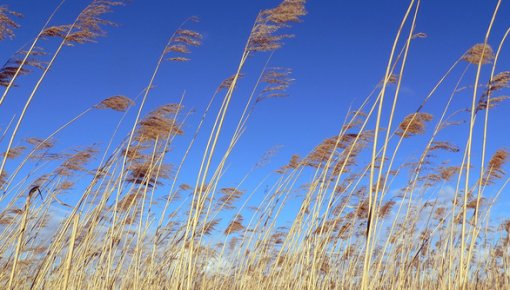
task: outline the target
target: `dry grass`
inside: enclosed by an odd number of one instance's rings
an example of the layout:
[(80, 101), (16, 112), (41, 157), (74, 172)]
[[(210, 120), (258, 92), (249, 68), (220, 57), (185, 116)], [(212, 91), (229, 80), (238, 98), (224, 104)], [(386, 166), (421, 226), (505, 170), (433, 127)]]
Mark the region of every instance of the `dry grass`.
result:
[[(145, 88), (137, 98), (116, 95), (92, 105), (45, 137), (16, 138), (28, 108), (62, 49), (106, 37), (105, 26), (116, 26), (107, 17), (124, 2), (94, 0), (70, 24), (53, 25), (53, 15), (59, 11), (60, 4), (34, 39), (30, 48), (11, 57), (0, 71), (0, 86), (5, 87), (0, 106), (15, 84), (25, 85), (20, 76), (34, 73), (37, 82), (23, 101), (23, 108), (0, 138), (4, 150), (0, 170), (0, 268), (0, 284), (9, 289), (495, 289), (510, 288), (509, 266), (510, 220), (493, 220), (490, 215), (510, 180), (504, 172), (510, 157), (505, 144), (496, 149), (489, 134), (493, 110), (504, 110), (510, 72), (499, 70), (498, 61), (509, 30), (494, 49), (487, 42), (500, 5), (499, 1), (484, 42), (468, 49), (440, 79), (416, 109), (401, 113), (399, 99), (408, 53), (415, 41), (422, 41), (427, 36), (414, 30), (421, 1), (411, 1), (395, 39), (385, 74), (359, 106), (348, 111), (338, 131), (315, 146), (308, 154), (288, 156), (289, 161), (268, 170), (268, 177), (256, 181), (254, 171), (268, 168), (279, 147), (272, 148), (235, 184), (225, 184), (224, 177), (229, 174), (230, 157), (256, 109), (264, 100), (285, 97), (293, 81), (290, 68), (268, 66), (271, 53), (281, 48), (294, 35), (286, 33), (306, 15), (305, 0), (284, 0), (275, 8), (263, 10), (256, 17), (235, 72), (218, 85), (196, 128), (189, 129), (184, 96), (173, 103), (165, 104), (144, 115), (143, 111), (162, 67), (188, 61), (204, 38), (191, 28), (198, 18), (189, 18), (169, 36)], [(63, 150), (54, 145), (63, 131), (95, 109), (123, 113), (107, 147), (85, 146)], [(230, 105), (235, 94), (245, 66), (254, 54), (267, 57), (250, 95), (244, 98), (244, 110), (235, 113)], [(15, 37), (18, 14), (0, 6), (0, 40)], [(56, 39), (58, 47), (39, 52), (40, 39)], [(191, 159), (197, 170), (186, 173), (194, 176), (191, 185), (182, 181)], [(113, 141), (126, 121), (130, 129), (118, 145)], [(443, 86), (452, 90), (450, 97), (436, 96), (436, 90)], [(433, 115), (424, 112), (431, 101), (441, 109)], [(466, 96), (460, 87), (474, 90), (466, 110)], [(465, 80), (465, 73), (476, 71), (474, 84)], [(201, 154), (197, 160), (189, 157), (197, 149)], [(468, 66), (460, 73), (454, 74), (463, 62)], [(135, 110), (136, 118), (130, 119), (129, 110)], [(449, 138), (452, 131), (462, 137)]]

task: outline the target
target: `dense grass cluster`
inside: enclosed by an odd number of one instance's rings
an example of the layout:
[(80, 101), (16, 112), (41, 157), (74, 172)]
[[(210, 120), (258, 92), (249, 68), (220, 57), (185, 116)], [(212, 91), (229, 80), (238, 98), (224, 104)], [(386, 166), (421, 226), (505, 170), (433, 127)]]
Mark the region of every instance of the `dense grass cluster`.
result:
[[(487, 147), (492, 110), (505, 110), (510, 72), (500, 70), (498, 64), (509, 30), (493, 49), (488, 41), (500, 4), (496, 7), (483, 42), (466, 49), (423, 99), (421, 105), (400, 120), (396, 112), (409, 50), (426, 35), (414, 29), (421, 1), (411, 0), (395, 37), (385, 72), (369, 96), (348, 113), (339, 129), (304, 156), (293, 155), (286, 164), (270, 169), (275, 182), (268, 185), (267, 180), (254, 181), (257, 186), (246, 191), (243, 184), (253, 176), (249, 173), (235, 185), (225, 185), (222, 179), (227, 172), (227, 160), (244, 132), (256, 106), (268, 99), (284, 97), (293, 80), (290, 69), (265, 64), (250, 94), (245, 99), (232, 133), (224, 131), (226, 117), (232, 111), (231, 100), (236, 97), (236, 85), (244, 75), (243, 69), (255, 53), (268, 58), (292, 38), (290, 30), (306, 16), (305, 0), (284, 0), (277, 7), (261, 11), (255, 18), (236, 71), (216, 88), (194, 131), (185, 133), (184, 125), (191, 116), (184, 97), (145, 114), (144, 108), (154, 89), (161, 67), (188, 61), (193, 50), (200, 49), (202, 35), (193, 29), (195, 17), (189, 18), (170, 35), (146, 86), (135, 99), (117, 94), (95, 104), (44, 137), (17, 136), (41, 85), (62, 51), (106, 36), (106, 27), (116, 25), (107, 19), (108, 14), (126, 4), (122, 1), (94, 0), (69, 24), (55, 24), (54, 16), (66, 8), (62, 1), (36, 36), (6, 61), (0, 72), (0, 84), (3, 88), (0, 107), (16, 86), (29, 86), (21, 76), (31, 73), (37, 79), (23, 101), (23, 107), (6, 126), (0, 138), (2, 149), (0, 172), (0, 285), (6, 289), (398, 289), (510, 289), (510, 220), (496, 223), (490, 216), (509, 180), (503, 171), (510, 154), (503, 145), (492, 153)], [(61, 133), (94, 110), (111, 110), (123, 114), (106, 148), (87, 146), (61, 152), (54, 149)], [(0, 5), (0, 41), (15, 37), (19, 13)], [(196, 172), (185, 172), (195, 177), (192, 184), (183, 183), (181, 178), (191, 149), (201, 145), (199, 138), (206, 139)], [(167, 155), (181, 136), (191, 136), (178, 162), (170, 165)], [(429, 103), (434, 97), (443, 110), (438, 116), (427, 113)], [(455, 86), (449, 96), (436, 97), (436, 91), (446, 84)], [(406, 156), (403, 147), (410, 143), (421, 151), (418, 156)], [(262, 168), (276, 152), (275, 147), (254, 168)], [(465, 139), (448, 140), (451, 131), (463, 132)], [(126, 117), (129, 110), (137, 112), (134, 120)], [(72, 192), (73, 203), (61, 197)], [(128, 124), (130, 131), (122, 132), (120, 124)], [(465, 75), (474, 74), (474, 82), (467, 82)], [(45, 48), (48, 39), (59, 44)], [(262, 196), (262, 202), (253, 202), (255, 195)], [(14, 114), (1, 107), (2, 114)], [(226, 150), (217, 144), (227, 142)], [(64, 213), (56, 219), (54, 212)], [(462, 96), (466, 102), (455, 101)]]

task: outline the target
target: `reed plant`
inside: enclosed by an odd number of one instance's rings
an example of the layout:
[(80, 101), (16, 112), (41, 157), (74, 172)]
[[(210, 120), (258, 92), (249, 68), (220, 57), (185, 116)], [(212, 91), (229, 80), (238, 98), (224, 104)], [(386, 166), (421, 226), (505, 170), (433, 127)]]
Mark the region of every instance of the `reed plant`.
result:
[[(55, 24), (55, 16), (65, 12), (67, 1), (61, 0), (38, 33), (0, 68), (0, 85), (4, 88), (0, 102), (0, 110), (6, 114), (4, 103), (19, 86), (31, 86), (22, 76), (30, 74), (36, 79), (25, 99), (20, 99), (22, 109), (10, 121), (1, 135), (0, 200), (0, 284), (6, 289), (470, 289), (510, 289), (510, 220), (498, 221), (490, 217), (509, 183), (505, 170), (510, 154), (504, 143), (493, 151), (491, 132), (493, 110), (506, 110), (510, 73), (498, 67), (510, 28), (494, 47), (488, 44), (502, 1), (498, 1), (482, 42), (467, 48), (439, 78), (415, 109), (402, 105), (401, 93), (412, 46), (428, 36), (416, 30), (421, 0), (410, 0), (393, 40), (384, 73), (369, 95), (348, 111), (338, 129), (303, 156), (293, 154), (287, 163), (271, 169), (267, 162), (278, 153), (279, 147), (273, 148), (234, 184), (226, 182), (233, 153), (260, 105), (270, 106), (270, 99), (284, 98), (293, 83), (292, 69), (274, 65), (272, 55), (293, 38), (292, 29), (306, 18), (306, 0), (286, 0), (253, 16), (235, 72), (217, 85), (195, 128), (187, 126), (195, 115), (187, 107), (186, 93), (146, 113), (146, 106), (156, 88), (163, 67), (178, 71), (177, 63), (187, 63), (205, 39), (195, 28), (198, 17), (189, 17), (163, 42), (148, 79), (134, 99), (118, 94), (90, 106), (43, 137), (19, 136), (20, 128), (36, 97), (41, 87), (62, 52), (84, 43), (97, 42), (114, 24), (107, 15), (127, 4), (123, 1), (93, 0), (69, 24)], [(98, 111), (112, 114), (117, 123), (105, 148), (93, 145), (61, 150), (55, 144), (79, 122), (87, 122), (86, 115)], [(0, 5), (0, 41), (15, 37), (20, 14)], [(248, 94), (238, 93), (238, 86), (246, 77), (254, 80)], [(259, 65), (259, 73), (253, 77), (245, 74), (247, 64)], [(259, 180), (254, 172), (266, 168), (267, 175)], [(430, 114), (432, 103), (443, 109), (436, 115)], [(453, 129), (465, 138), (448, 139)], [(451, 89), (449, 96), (438, 95), (438, 89)], [(420, 150), (411, 156), (405, 146)], [(197, 150), (200, 158), (189, 158)], [(234, 98), (242, 106), (232, 106)], [(46, 45), (50, 39), (58, 45)], [(473, 81), (465, 76), (474, 73)], [(74, 198), (65, 198), (71, 191)]]

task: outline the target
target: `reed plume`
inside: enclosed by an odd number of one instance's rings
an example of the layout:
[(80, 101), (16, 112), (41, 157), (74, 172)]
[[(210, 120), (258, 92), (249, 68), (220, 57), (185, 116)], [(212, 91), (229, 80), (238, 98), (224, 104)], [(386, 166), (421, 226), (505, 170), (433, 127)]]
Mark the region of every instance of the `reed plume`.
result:
[(264, 10), (259, 14), (254, 27), (248, 43), (248, 47), (249, 51), (256, 52), (273, 51), (281, 47), (284, 39), (293, 37), (292, 34), (280, 34), (281, 29), (289, 27), (291, 22), (300, 22), (302, 17), (307, 13), (305, 6), (305, 0), (285, 0), (276, 7), (272, 9), (268, 9)]
[[(168, 61), (181, 62), (185, 62), (191, 60), (187, 57), (182, 56), (191, 53), (191, 47), (197, 47), (201, 45), (202, 40), (203, 36), (199, 33), (195, 31), (189, 29), (185, 29), (179, 28), (174, 34), (171, 38), (164, 52), (166, 56)], [(200, 20), (196, 17), (192, 17), (188, 19), (193, 22), (197, 22)]]
[(432, 121), (432, 115), (427, 113), (423, 113), (419, 112), (420, 113), (414, 113), (407, 116), (404, 119), (400, 124), (399, 127), (400, 130), (396, 134), (405, 138), (410, 137), (416, 135), (423, 134), (425, 131), (425, 126), (426, 122)]
[[(392, 122), (401, 113), (398, 108), (410, 43), (427, 35), (414, 32), (416, 22), (409, 23), (406, 18), (421, 1), (412, 1), (400, 28), (384, 76), (375, 79), (372, 92), (359, 103), (352, 103), (341, 123), (331, 124), (338, 129), (308, 148), (298, 147), (299, 152), (287, 152), (294, 144), (273, 147), (258, 161), (249, 160), (257, 152), (236, 152), (252, 128), (247, 122), (260, 101), (287, 96), (294, 81), (291, 69), (272, 64), (278, 59), (272, 55), (292, 36), (286, 32), (306, 15), (305, 0), (283, 0), (277, 7), (260, 11), (256, 18), (235, 73), (211, 88), (212, 96), (192, 136), (183, 136), (194, 123), (184, 95), (179, 102), (168, 98), (162, 106), (148, 97), (160, 75), (160, 66), (190, 60), (189, 54), (204, 41), (202, 34), (188, 28), (189, 18), (165, 42), (149, 81), (136, 99), (137, 111), (125, 135), (125, 121), (136, 102), (123, 95), (113, 95), (95, 104), (88, 104), (85, 111), (46, 137), (13, 141), (31, 99), (62, 47), (97, 41), (113, 23), (103, 17), (122, 2), (95, 0), (70, 24), (53, 26), (53, 19), (45, 25), (37, 37), (61, 44), (48, 63), (37, 46), (43, 43), (10, 57), (0, 72), (0, 86), (24, 85), (17, 76), (39, 68), (43, 71), (14, 130), (7, 126), (1, 140), (13, 130), (0, 173), (0, 283), (10, 288), (107, 289), (343, 289), (461, 289), (510, 288), (506, 271), (509, 267), (510, 221), (495, 222), (491, 210), (500, 214), (509, 181), (505, 168), (510, 157), (507, 149), (495, 150), (490, 158), (485, 156), (501, 138), (491, 139), (489, 127), (504, 123), (488, 119), (489, 109), (505, 100), (510, 80), (509, 71), (496, 73), (508, 30), (497, 49), (479, 43), (460, 56), (418, 107), (398, 124)], [(107, 145), (67, 148), (72, 140), (56, 135), (82, 117), (83, 113), (99, 110), (123, 112)], [(458, 82), (448, 98), (431, 98), (438, 91), (449, 90), (449, 81)], [(92, 127), (93, 137), (101, 137), (107, 121), (103, 119)], [(465, 109), (464, 89), (475, 87), (470, 109)], [(295, 140), (305, 143), (312, 128), (302, 128)], [(391, 112), (387, 111), (386, 88), (395, 92)], [(257, 147), (260, 136), (270, 137), (271, 132), (262, 130), (248, 145)], [(480, 64), (492, 64), (491, 78), (484, 78)], [(473, 69), (478, 70), (474, 87), (466, 77)], [(421, 111), (428, 104), (434, 104), (434, 117)], [(178, 89), (177, 79), (157, 85), (158, 90), (168, 84)], [(260, 65), (260, 74), (242, 73)], [(466, 68), (461, 75), (453, 73), (461, 63)], [(282, 162), (275, 154), (281, 150), (286, 157)], [(300, 118), (314, 118), (308, 109)], [(468, 140), (462, 140), (466, 127), (470, 130)], [(253, 86), (246, 97), (245, 89), (253, 80)], [(404, 30), (410, 32), (405, 40), (399, 36)], [(484, 110), (485, 120), (477, 112)], [(10, 21), (17, 16), (7, 13)], [(490, 79), (483, 85), (479, 79)], [(472, 119), (465, 122), (467, 112)]]
[(462, 59), (472, 64), (474, 64), (478, 65), (478, 63), (485, 64), (491, 63), (494, 58), (494, 54), (493, 50), (491, 46), (487, 44), (480, 43), (473, 46), (463, 55)]
[(6, 87), (11, 86), (16, 86), (16, 84), (11, 84), (15, 77), (19, 75), (25, 75), (30, 73), (34, 68), (39, 69), (44, 69), (44, 62), (43, 62), (37, 58), (45, 54), (42, 49), (35, 49), (30, 52), (22, 51), (17, 52), (14, 56), (9, 59), (0, 70), (0, 86)]
[(1, 5), (3, 6), (0, 6), (0, 41), (5, 39), (8, 38), (13, 38), (14, 36), (14, 29), (19, 28), (19, 24), (17, 24), (13, 18), (18, 18), (22, 17), (22, 14), (14, 11), (9, 10), (5, 5)]
[(99, 103), (96, 107), (96, 108), (103, 109), (108, 108), (117, 111), (121, 112), (125, 112), (128, 108), (134, 105), (134, 101), (124, 96), (117, 95), (119, 96), (108, 97), (110, 98), (105, 99)]

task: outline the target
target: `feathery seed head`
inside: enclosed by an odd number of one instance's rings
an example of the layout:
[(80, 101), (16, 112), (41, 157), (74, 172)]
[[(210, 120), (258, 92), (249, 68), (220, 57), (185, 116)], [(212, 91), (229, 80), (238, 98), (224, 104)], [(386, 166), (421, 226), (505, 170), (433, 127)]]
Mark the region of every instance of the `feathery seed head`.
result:
[(123, 112), (127, 110), (128, 108), (134, 104), (134, 101), (124, 96), (118, 95), (119, 96), (115, 96), (107, 98), (102, 101), (97, 105), (96, 104), (96, 108), (100, 109), (104, 109), (108, 108), (116, 111)]
[(184, 133), (180, 127), (177, 123), (175, 119), (175, 115), (182, 110), (182, 106), (175, 104), (168, 104), (159, 107), (155, 110), (150, 113), (143, 119), (139, 123), (139, 127), (137, 132), (139, 141), (156, 140), (157, 138), (161, 139), (165, 139), (172, 135), (183, 135)]
[(28, 74), (33, 71), (29, 67), (40, 69), (44, 69), (44, 63), (37, 59), (36, 56), (45, 55), (41, 48), (35, 48), (30, 54), (23, 64), (23, 59), (28, 52), (24, 51), (19, 51), (10, 59), (7, 62), (0, 70), (0, 86), (8, 87), (10, 83), (13, 78), (17, 75), (24, 75)]
[(12, 11), (11, 11), (5, 6), (0, 6), (0, 40), (4, 40), (6, 38), (12, 38), (14, 37), (14, 33), (13, 29), (19, 28), (19, 24), (18, 24), (13, 20), (11, 19), (14, 17), (18, 17), (16, 18), (22, 17), (22, 14)]
[(493, 50), (492, 50), (491, 46), (487, 44), (479, 43), (480, 44), (476, 44), (467, 51), (462, 57), (462, 59), (470, 63), (478, 65), (479, 63), (484, 64), (486, 64), (491, 63), (494, 58)]
[(5, 153), (3, 154), (6, 158), (11, 159), (17, 158), (18, 157), (23, 153), (26, 148), (25, 146), (18, 146), (10, 149), (7, 154)]
[[(199, 33), (195, 31), (187, 29), (178, 29), (174, 34), (170, 40), (168, 45), (165, 49), (164, 53), (169, 61), (182, 62), (188, 61), (191, 59), (184, 57), (178, 55), (180, 54), (187, 54), (191, 53), (190, 47), (196, 47), (200, 46), (203, 36)], [(193, 18), (194, 23), (198, 21), (198, 18)], [(173, 55), (178, 54), (175, 56)]]
[(81, 44), (89, 42), (95, 42), (96, 38), (106, 35), (106, 32), (103, 28), (103, 26), (115, 26), (115, 23), (101, 18), (104, 14), (112, 12), (112, 7), (124, 5), (124, 1), (95, 0), (90, 4), (81, 12), (72, 28), (72, 31), (68, 31), (65, 35), (62, 35), (61, 31), (65, 31), (65, 27), (56, 29), (52, 32), (58, 33), (54, 36), (64, 36), (65, 40), (68, 45)]
[(295, 22), (300, 22), (302, 16), (306, 15), (305, 0), (284, 0), (275, 8), (262, 11), (258, 16), (249, 40), (248, 47), (249, 51), (255, 52), (272, 51), (281, 47), (284, 39), (293, 37), (293, 35), (285, 34), (278, 34), (278, 31), (283, 28), (289, 27), (289, 24)]
[(54, 142), (51, 140), (44, 140), (39, 138), (31, 137), (24, 140), (29, 144), (30, 144), (35, 147), (34, 150), (45, 150), (50, 148), (54, 146)]
[(425, 133), (425, 123), (432, 120), (432, 114), (417, 112), (419, 113), (413, 113), (405, 117), (403, 122), (399, 126), (399, 130), (396, 134), (405, 138), (416, 135)]

